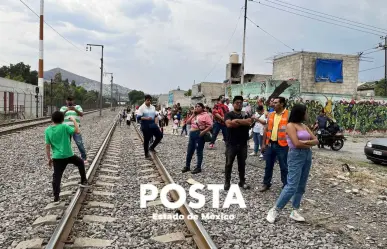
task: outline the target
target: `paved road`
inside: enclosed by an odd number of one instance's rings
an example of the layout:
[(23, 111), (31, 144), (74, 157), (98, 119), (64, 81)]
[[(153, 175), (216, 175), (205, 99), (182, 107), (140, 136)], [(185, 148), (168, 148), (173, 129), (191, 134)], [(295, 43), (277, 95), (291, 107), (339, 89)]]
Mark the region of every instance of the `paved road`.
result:
[(366, 157), (364, 153), (364, 147), (368, 140), (369, 139), (359, 138), (347, 138), (349, 139), (345, 141), (344, 147), (339, 151), (334, 151), (329, 148), (321, 149), (320, 150), (317, 146), (313, 148), (313, 151), (316, 151), (317, 153), (322, 155), (345, 160), (361, 162), (366, 162), (372, 164)]

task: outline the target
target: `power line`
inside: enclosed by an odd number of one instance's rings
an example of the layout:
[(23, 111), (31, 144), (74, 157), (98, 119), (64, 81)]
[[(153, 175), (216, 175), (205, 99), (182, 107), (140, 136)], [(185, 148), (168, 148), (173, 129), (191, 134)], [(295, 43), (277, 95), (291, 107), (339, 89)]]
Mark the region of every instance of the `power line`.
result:
[[(354, 52), (359, 54), (362, 53), (361, 54), (367, 51), (372, 50), (379, 48), (380, 47), (373, 47), (371, 48), (362, 50), (361, 52), (356, 52)], [(379, 43), (376, 44), (372, 46), (375, 46), (381, 44)]]
[(363, 72), (376, 69), (385, 67), (385, 65), (377, 67), (376, 67), (363, 70), (359, 71), (360, 72), (358, 73)]
[(366, 53), (361, 54), (363, 55), (372, 54), (373, 53), (383, 51), (381, 50), (377, 50), (375, 51), (370, 52)]
[(307, 16), (300, 14), (289, 11), (279, 8), (265, 4), (264, 4), (260, 2), (252, 1), (253, 2), (261, 4), (261, 5), (276, 9), (282, 11), (296, 15), (304, 17), (315, 20), (326, 23), (334, 25), (339, 26), (350, 29), (358, 31), (365, 33), (371, 34), (375, 35), (379, 37), (383, 35), (367, 31), (354, 28), (339, 24), (331, 22), (326, 21), (319, 19), (308, 16)]
[[(321, 14), (332, 17), (338, 19), (347, 21), (351, 22), (365, 26), (381, 30), (382, 31), (387, 32), (387, 29), (385, 29), (374, 26), (359, 22), (355, 21), (354, 21), (340, 17), (339, 17), (325, 13), (321, 12), (306, 8), (296, 5), (292, 4), (279, 0), (271, 0), (274, 1), (284, 3), (284, 4), (296, 7), (302, 9), (310, 11)], [(250, 0), (254, 2), (256, 1)]]
[[(350, 23), (351, 22), (336, 20), (334, 18), (330, 18), (323, 15), (325, 15), (330, 16), (326, 14), (322, 15), (312, 13), (316, 11), (311, 10), (312, 12), (305, 11), (297, 9), (298, 8), (303, 9), (302, 7), (297, 6), (297, 8), (294, 8), (268, 0), (262, 0), (264, 1), (287, 8), (311, 15), (324, 18), (330, 20), (354, 26), (360, 28), (377, 32), (381, 32), (381, 30), (379, 30), (371, 28), (366, 28), (362, 26)], [(387, 32), (387, 30), (384, 30), (384, 32)], [(289, 5), (291, 5), (290, 3)], [(292, 6), (294, 6), (293, 4)]]
[[(227, 49), (230, 44), (233, 37), (236, 31), (240, 20), (242, 15), (242, 11), (244, 8), (243, 6), (240, 11), (238, 19), (234, 29), (231, 36), (230, 37), (226, 46), (224, 49), (225, 50)], [(205, 81), (210, 74), (211, 76), (211, 74), (216, 67), (224, 56), (224, 54), (222, 54), (222, 55), (216, 63), (211, 70), (206, 76), (203, 81)]]
[(272, 35), (268, 32), (263, 29), (249, 18), (247, 17), (246, 17), (248, 20), (258, 28), (262, 30), (264, 32), (269, 35), (276, 40), (281, 43), (285, 46), (292, 50), (293, 51), (295, 51), (295, 49), (294, 49), (283, 42), (277, 38)]
[[(66, 41), (74, 47), (80, 51), (84, 53), (85, 53), (85, 51), (81, 49), (69, 40), (62, 35), (54, 28), (48, 23), (44, 20), (44, 23), (48, 26), (56, 33)], [(24, 5), (33, 13), (39, 18), (40, 18), (40, 15), (39, 15), (30, 7), (22, 0), (19, 1)], [(88, 53), (87, 55), (91, 58), (92, 58)], [(105, 67), (104, 66), (104, 71), (106, 71)], [(93, 59), (95, 59), (94, 57)]]

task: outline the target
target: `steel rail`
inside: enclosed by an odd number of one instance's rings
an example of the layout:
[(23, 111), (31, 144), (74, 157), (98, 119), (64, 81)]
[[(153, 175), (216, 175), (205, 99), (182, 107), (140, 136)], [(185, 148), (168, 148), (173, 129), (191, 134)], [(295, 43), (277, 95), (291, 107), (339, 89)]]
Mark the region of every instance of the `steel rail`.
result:
[[(184, 220), (189, 230), (192, 234), (192, 236), (196, 244), (199, 249), (216, 249), (217, 247), (207, 232), (202, 224), (199, 219), (188, 219), (188, 214), (193, 218), (196, 214), (188, 205), (186, 201), (179, 209), (180, 213), (184, 215)], [(152, 159), (155, 163), (158, 170), (162, 178), (167, 184), (171, 184), (175, 183), (173, 179), (166, 168), (161, 161), (156, 153), (150, 152)], [(172, 197), (176, 202), (179, 198), (179, 194), (175, 191), (170, 191)], [(143, 136), (137, 125), (136, 123), (134, 126), (137, 133), (143, 142)]]
[[(87, 193), (87, 189), (82, 188), (78, 188), (68, 207), (64, 213), (61, 219), (49, 241), (45, 248), (48, 249), (62, 249), (65, 245), (74, 223)], [(93, 180), (96, 169), (97, 169), (114, 131), (118, 120), (116, 115), (113, 124), (109, 131), (96, 155), (91, 164), (89, 168), (86, 176), (89, 183)]]
[[(29, 121), (20, 121), (16, 123), (13, 123), (9, 125), (0, 126), (0, 129), (4, 128), (4, 130), (0, 130), (0, 136), (3, 135), (9, 134), (17, 131), (32, 127), (41, 125), (46, 124), (51, 122), (51, 118), (39, 118), (34, 120), (32, 119)], [(98, 111), (100, 110), (94, 110), (92, 111), (84, 112), (84, 115), (90, 114)], [(9, 126), (16, 125), (20, 125), (18, 124), (22, 125), (22, 126), (15, 127), (11, 127), (7, 128)], [(21, 124), (26, 124), (24, 125)]]
[[(45, 116), (45, 117), (36, 118), (20, 120), (12, 121), (8, 122), (0, 123), (0, 128), (6, 127), (9, 126), (21, 124), (33, 122), (37, 121), (46, 120), (46, 119), (49, 120), (52, 118), (50, 117)], [(99, 111), (99, 109), (92, 109), (87, 111), (83, 113), (86, 114), (94, 112)], [(105, 108), (103, 109), (107, 109), (109, 108)]]

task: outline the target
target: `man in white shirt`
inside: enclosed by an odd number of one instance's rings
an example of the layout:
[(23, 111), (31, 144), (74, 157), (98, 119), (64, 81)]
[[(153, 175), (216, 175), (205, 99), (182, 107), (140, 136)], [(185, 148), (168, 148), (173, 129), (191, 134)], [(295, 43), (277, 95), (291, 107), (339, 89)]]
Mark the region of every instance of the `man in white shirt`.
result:
[[(138, 118), (141, 119), (141, 129), (143, 133), (144, 137), (144, 150), (146, 159), (151, 159), (149, 155), (149, 151), (156, 153), (155, 148), (161, 140), (162, 136), (160, 128), (158, 124), (158, 120), (157, 113), (155, 107), (151, 104), (152, 98), (150, 95), (146, 95), (144, 104), (141, 105), (138, 110)], [(154, 142), (149, 146), (150, 141), (153, 136), (155, 137)]]
[[(263, 134), (264, 128), (264, 124), (265, 126), (267, 121), (264, 111), (263, 106), (258, 106), (257, 109), (257, 111), (254, 116), (253, 116), (255, 120), (255, 124), (253, 128), (254, 152), (249, 155), (251, 156), (255, 156), (259, 153), (258, 152), (262, 145)], [(263, 159), (263, 155), (261, 154), (260, 154), (260, 161), (262, 157)]]

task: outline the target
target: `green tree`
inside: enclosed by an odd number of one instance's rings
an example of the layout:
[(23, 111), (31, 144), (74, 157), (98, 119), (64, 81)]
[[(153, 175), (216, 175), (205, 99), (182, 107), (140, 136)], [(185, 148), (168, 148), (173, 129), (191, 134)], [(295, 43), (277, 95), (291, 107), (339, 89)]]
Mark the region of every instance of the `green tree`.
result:
[(60, 82), (61, 84), (62, 80), (62, 76), (60, 72), (58, 73), (56, 73), (54, 77), (54, 82), (59, 83)]
[(381, 79), (381, 80), (374, 82), (376, 83), (374, 91), (375, 91), (375, 96), (387, 96), (386, 91), (386, 83), (385, 79)]
[(38, 73), (35, 69), (33, 72), (32, 70), (26, 79), (26, 83), (29, 83), (33, 85), (38, 85)]
[(9, 67), (5, 66), (2, 66), (0, 69), (0, 77), (3, 77), (4, 78), (8, 76), (9, 74)]
[(133, 105), (137, 104), (137, 105), (141, 104), (144, 100), (144, 96), (145, 96), (144, 92), (135, 90), (132, 90), (132, 91), (128, 93), (129, 101), (130, 104)]
[(76, 87), (76, 83), (75, 80), (72, 80), (71, 82), (71, 86), (74, 87)]
[(192, 94), (192, 89), (190, 89), (183, 95), (187, 96), (191, 96)]

